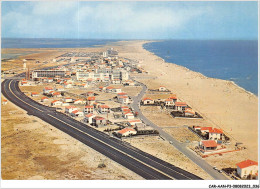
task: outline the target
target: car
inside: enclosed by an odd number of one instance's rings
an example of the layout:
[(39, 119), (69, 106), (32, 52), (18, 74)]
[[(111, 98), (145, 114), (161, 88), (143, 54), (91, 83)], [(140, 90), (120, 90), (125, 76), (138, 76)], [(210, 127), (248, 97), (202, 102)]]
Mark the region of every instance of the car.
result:
[(219, 174), (220, 173), (224, 172), (222, 170), (218, 170)]
[(215, 170), (217, 170), (217, 167), (215, 166), (212, 168)]
[(173, 142), (171, 141), (168, 142), (171, 144), (173, 144)]

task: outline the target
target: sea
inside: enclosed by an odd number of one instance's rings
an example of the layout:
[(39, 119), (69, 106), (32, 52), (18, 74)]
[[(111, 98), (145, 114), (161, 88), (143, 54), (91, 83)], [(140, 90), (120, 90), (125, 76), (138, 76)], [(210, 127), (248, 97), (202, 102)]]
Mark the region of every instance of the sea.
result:
[(233, 81), (239, 86), (252, 93), (258, 96), (258, 40), (164, 40), (159, 42), (146, 43), (143, 47), (147, 50), (162, 58), (167, 62), (176, 64), (187, 68), (194, 71), (199, 72), (208, 77), (209, 77)]

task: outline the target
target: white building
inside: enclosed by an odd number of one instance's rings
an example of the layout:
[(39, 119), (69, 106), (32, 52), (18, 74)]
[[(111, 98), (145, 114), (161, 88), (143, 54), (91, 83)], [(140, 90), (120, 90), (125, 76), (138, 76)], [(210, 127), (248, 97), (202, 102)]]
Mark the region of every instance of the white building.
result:
[(69, 113), (70, 114), (74, 111), (78, 109), (74, 106), (68, 106), (66, 107), (65, 108), (65, 113)]
[(122, 137), (133, 135), (136, 135), (137, 133), (138, 132), (134, 129), (130, 128), (125, 128), (123, 129), (119, 131), (118, 130), (118, 135)]
[(235, 165), (237, 165), (237, 173), (240, 177), (241, 178), (246, 178), (251, 175), (252, 176), (257, 176), (258, 178), (258, 162), (257, 162), (250, 160), (246, 160), (241, 162)]

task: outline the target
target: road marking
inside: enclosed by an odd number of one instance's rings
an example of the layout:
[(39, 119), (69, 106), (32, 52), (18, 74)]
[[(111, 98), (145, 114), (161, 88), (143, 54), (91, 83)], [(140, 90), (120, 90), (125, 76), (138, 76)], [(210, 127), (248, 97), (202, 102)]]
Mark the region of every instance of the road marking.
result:
[(174, 180), (176, 179), (172, 177), (173, 176), (168, 175), (161, 171), (149, 165), (144, 162), (143, 162), (136, 158), (116, 148), (106, 143), (105, 143), (101, 140), (77, 128), (59, 119), (55, 117), (50, 114), (46, 114), (53, 118), (59, 121), (72, 128), (86, 135), (87, 135), (92, 138), (112, 148), (115, 150), (116, 150), (133, 159), (134, 159), (139, 162), (143, 164), (144, 164), (152, 169), (153, 169), (168, 177), (172, 178)]
[(9, 83), (8, 87), (10, 92), (18, 99), (28, 105), (35, 109), (39, 110), (39, 111), (43, 112), (43, 111), (31, 105), (20, 98), (16, 95), (15, 95), (13, 91), (12, 91), (10, 86), (13, 81), (12, 79)]

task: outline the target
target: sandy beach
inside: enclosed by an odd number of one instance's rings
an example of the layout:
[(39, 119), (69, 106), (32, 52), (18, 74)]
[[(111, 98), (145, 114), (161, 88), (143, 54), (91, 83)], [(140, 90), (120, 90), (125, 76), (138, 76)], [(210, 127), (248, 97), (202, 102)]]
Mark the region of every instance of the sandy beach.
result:
[(239, 87), (232, 82), (213, 78), (209, 78), (197, 72), (192, 71), (184, 67), (171, 63), (164, 62), (161, 58), (146, 50), (141, 46), (148, 41), (135, 41), (131, 42), (121, 42), (117, 43), (118, 47), (120, 50), (120, 56), (132, 59), (138, 60), (143, 68), (151, 75), (158, 78), (154, 80), (139, 80), (151, 88), (157, 88), (161, 85), (165, 86), (175, 94), (180, 100), (184, 101), (193, 108), (193, 109), (201, 114), (210, 126), (220, 128), (232, 138), (234, 142), (242, 142), (247, 149), (247, 157), (257, 161), (258, 157), (258, 98), (253, 94)]

